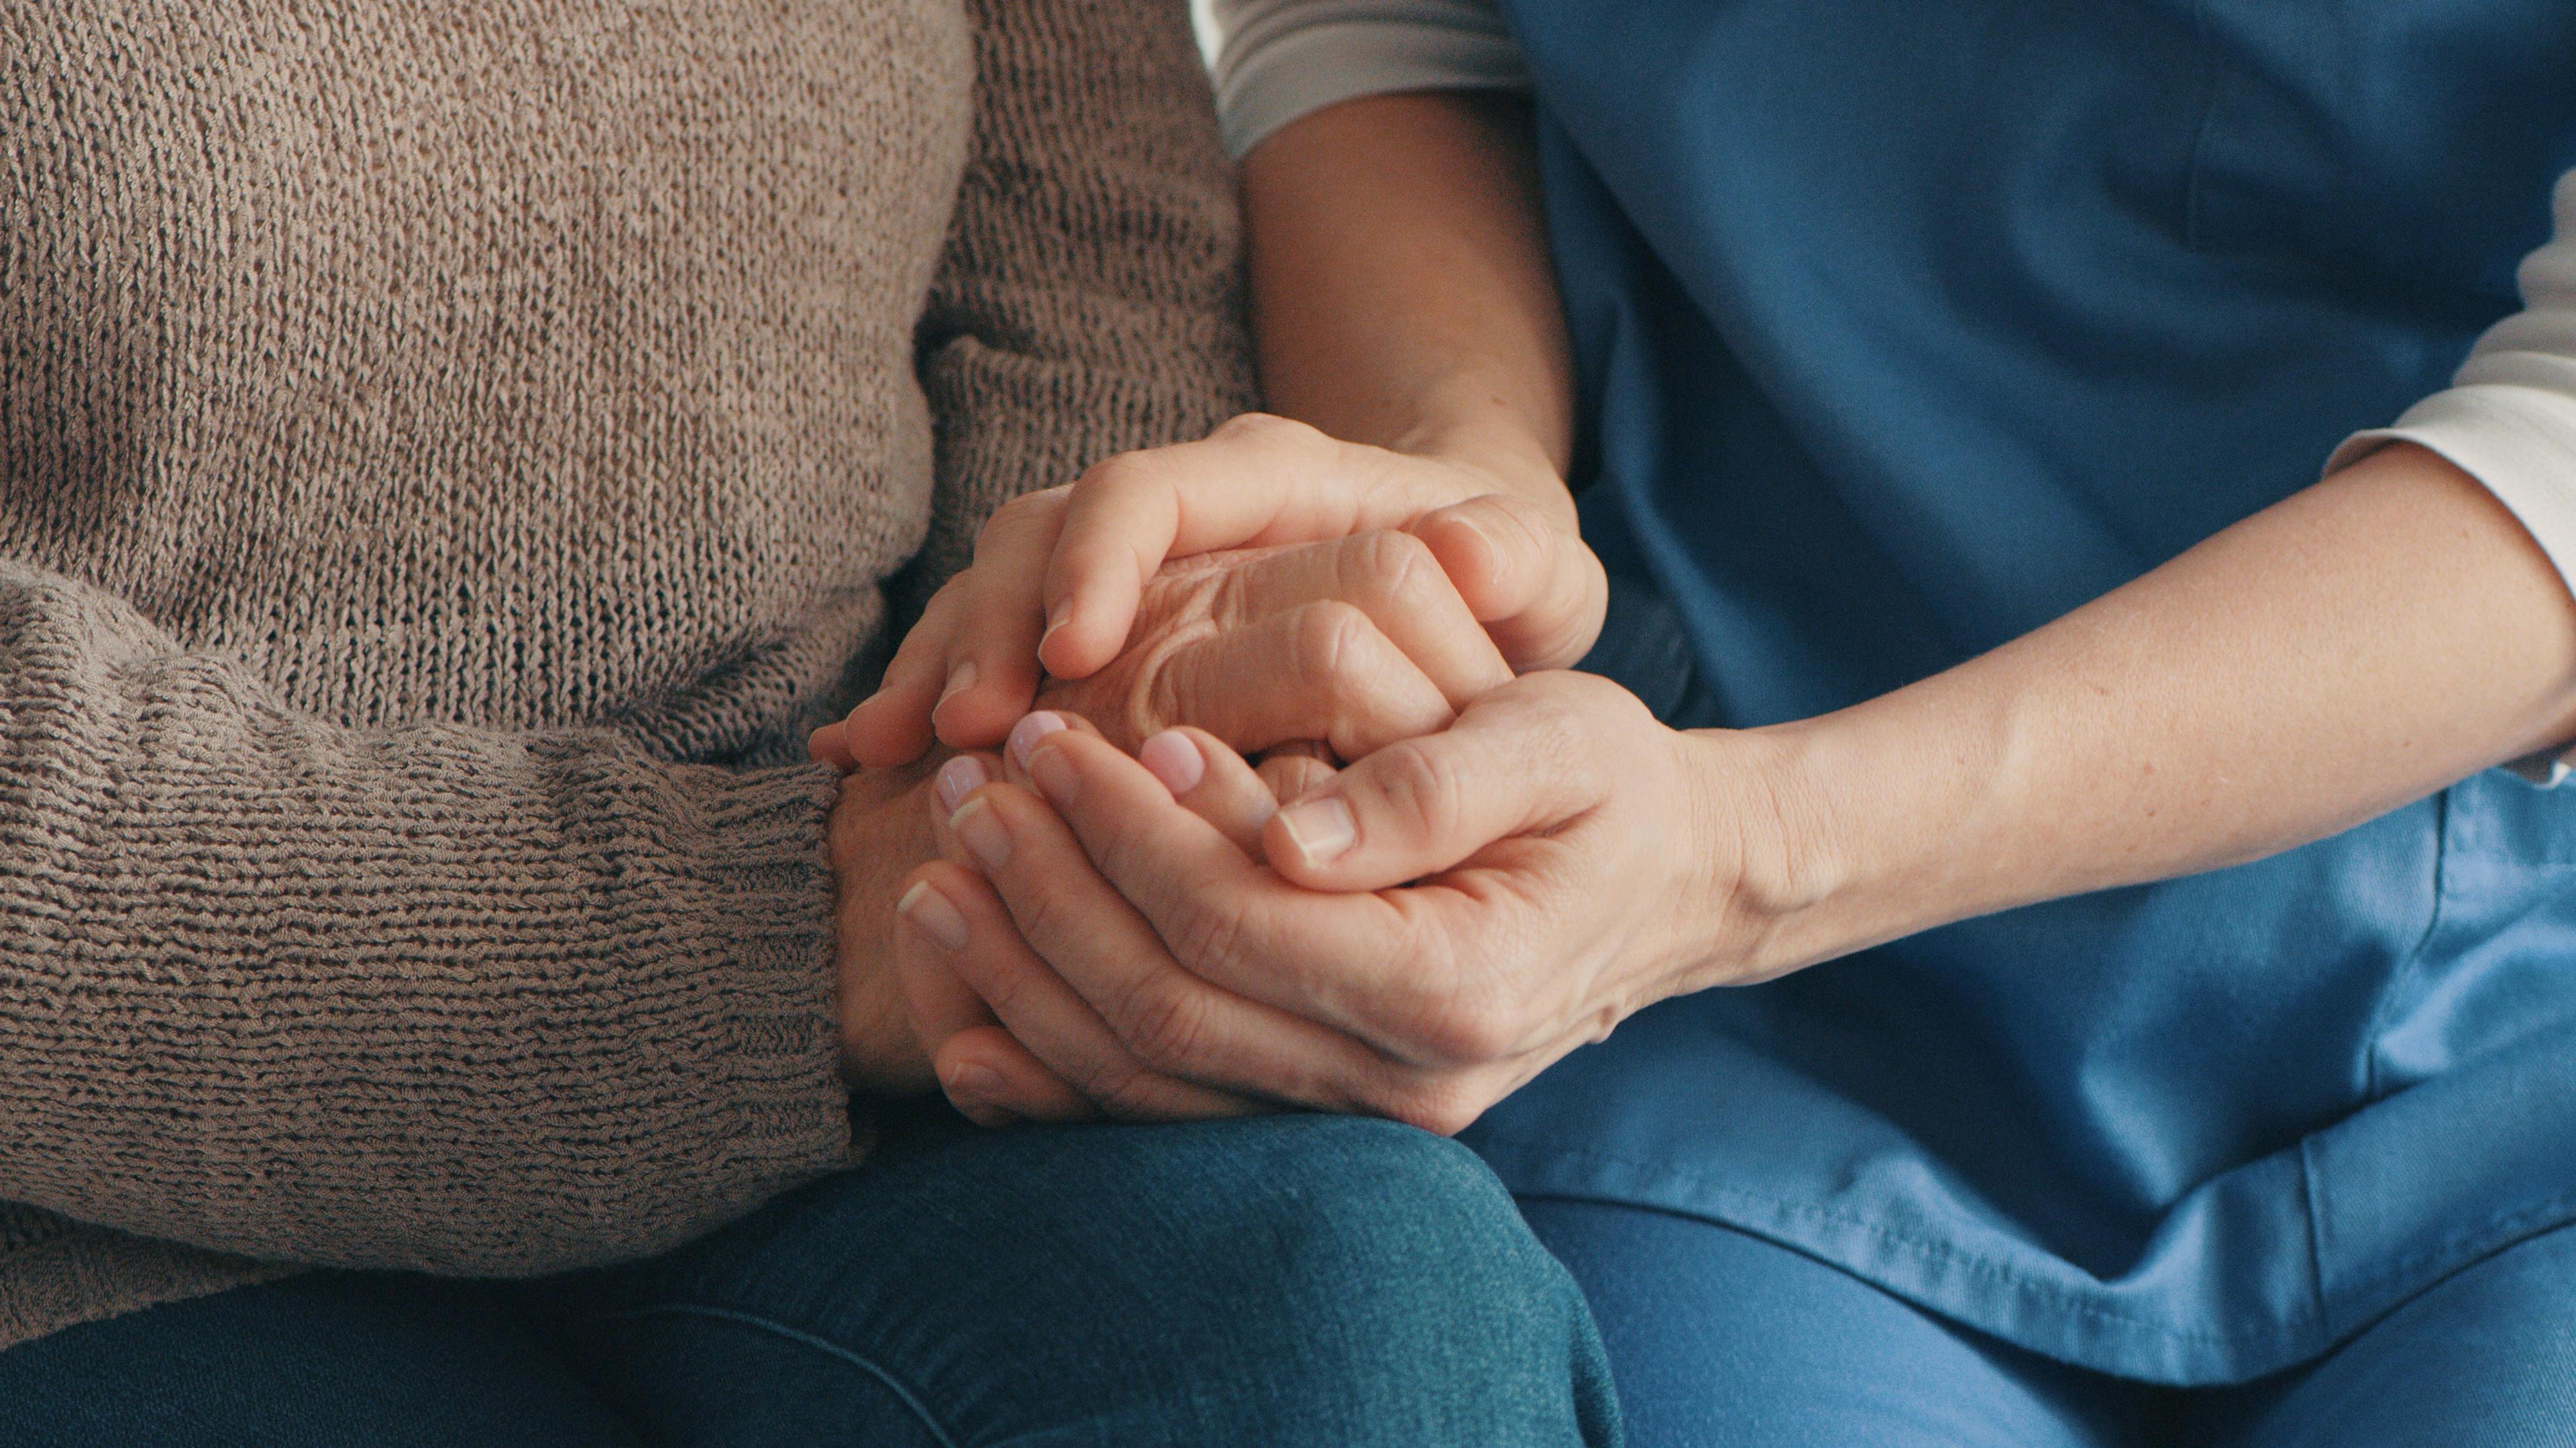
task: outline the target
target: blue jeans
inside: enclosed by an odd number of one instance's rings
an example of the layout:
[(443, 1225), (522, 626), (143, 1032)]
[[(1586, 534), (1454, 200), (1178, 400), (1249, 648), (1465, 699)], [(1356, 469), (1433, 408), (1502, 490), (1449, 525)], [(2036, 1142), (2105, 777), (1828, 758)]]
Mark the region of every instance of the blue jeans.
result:
[(1598, 1340), (1573, 1282), (1531, 1236), (1491, 1173), (1458, 1145), (1383, 1122), (1300, 1116), (1177, 1127), (1102, 1127), (981, 1133), (927, 1113), (866, 1167), (814, 1184), (676, 1254), (640, 1264), (528, 1285), (459, 1284), (377, 1274), (316, 1274), (87, 1324), (0, 1354), (0, 1444), (84, 1444), (868, 1445), (872, 1448), (1115, 1445), (1563, 1445), (1616, 1443), (1617, 1417)]
[(2128, 1382), (2042, 1358), (1929, 1315), (1831, 1266), (1724, 1226), (1646, 1209), (1569, 1200), (1523, 1199), (1527, 1222), (1583, 1283), (1602, 1329), (1634, 1448), (2118, 1448), (2181, 1444), (2225, 1448), (2576, 1448), (2576, 1228), (2561, 1228), (2521, 1242), (2440, 1282), (2313, 1363), (2242, 1387), (2184, 1391)]

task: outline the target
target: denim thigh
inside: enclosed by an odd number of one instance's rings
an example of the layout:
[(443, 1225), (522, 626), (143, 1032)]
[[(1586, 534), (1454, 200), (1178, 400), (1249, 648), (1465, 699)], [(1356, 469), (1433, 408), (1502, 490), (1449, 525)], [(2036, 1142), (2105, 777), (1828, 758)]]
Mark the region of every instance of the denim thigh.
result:
[(1534, 1239), (1487, 1168), (1457, 1144), (1388, 1123), (1311, 1115), (1171, 1126), (1102, 1126), (978, 1132), (951, 1119), (914, 1125), (867, 1166), (813, 1185), (669, 1258), (556, 1283), (549, 1290), (572, 1349), (601, 1391), (658, 1441), (679, 1445), (823, 1444), (1153, 1448), (1157, 1445), (1566, 1445), (1617, 1441), (1617, 1412), (1593, 1327), (1572, 1281)]
[(642, 1443), (491, 1288), (389, 1274), (315, 1273), (274, 1283), (244, 1287), (70, 1328), (0, 1353), (0, 1444), (13, 1448), (194, 1448), (208, 1444), (256, 1444), (268, 1448), (438, 1448), (464, 1443), (499, 1448), (642, 1448)]

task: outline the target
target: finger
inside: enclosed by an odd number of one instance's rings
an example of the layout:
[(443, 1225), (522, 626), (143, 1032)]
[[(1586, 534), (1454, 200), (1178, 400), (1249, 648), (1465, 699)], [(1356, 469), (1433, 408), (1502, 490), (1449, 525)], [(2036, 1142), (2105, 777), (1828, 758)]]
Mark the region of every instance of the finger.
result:
[(932, 716), (938, 739), (953, 748), (987, 748), (1001, 740), (1011, 724), (1027, 711), (1040, 681), (1037, 649), (1043, 621), (1042, 584), (1047, 559), (1054, 550), (1063, 515), (1065, 491), (1061, 487), (1015, 498), (994, 513), (977, 538), (973, 566), (956, 581), (962, 597), (948, 626), (942, 692)]
[(997, 1127), (1021, 1119), (1048, 1121), (1079, 1120), (1090, 1114), (1088, 1104), (1004, 1032), (985, 1003), (952, 969), (943, 942), (965, 938), (965, 919), (952, 902), (990, 891), (978, 877), (951, 862), (934, 861), (917, 870), (897, 903), (893, 958), (914, 1030), (951, 1104), (978, 1124)]
[(1008, 1126), (1024, 1121), (1054, 1124), (1099, 1120), (1099, 1108), (1062, 1081), (1003, 1027), (988, 1024), (953, 1036), (933, 1059), (933, 1069), (953, 1107), (984, 1126)]
[(1146, 740), (1137, 753), (1138, 762), (1170, 791), (1175, 800), (1214, 827), (1227, 842), (1250, 857), (1259, 854), (1262, 828), (1277, 808), (1277, 794), (1244, 758), (1201, 729), (1180, 728), (1164, 731)]
[(1292, 740), (1322, 739), (1343, 757), (1357, 758), (1389, 742), (1446, 727), (1456, 715), (1443, 691), (1356, 606), (1327, 599), (1270, 616), (1239, 630), (1214, 633), (1182, 645), (1154, 665), (1160, 672), (1149, 688), (1168, 720), (1194, 722), (1238, 751), (1253, 753)]
[[(1312, 752), (1297, 749), (1292, 745), (1283, 750), (1275, 749), (1266, 754), (1257, 767), (1258, 775), (1268, 787), (1275, 802), (1294, 799), (1321, 784), (1336, 772), (1333, 762)], [(1255, 844), (1248, 852), (1258, 855), (1263, 851)]]
[(1213, 608), (1219, 625), (1236, 628), (1313, 603), (1337, 599), (1356, 607), (1438, 688), (1453, 710), (1511, 679), (1512, 669), (1445, 573), (1429, 544), (1407, 532), (1371, 530), (1328, 542), (1287, 549), (1252, 560), (1226, 573)]
[(1051, 622), (1040, 653), (1050, 673), (1080, 679), (1106, 665), (1124, 647), (1143, 585), (1169, 558), (1233, 547), (1337, 537), (1367, 527), (1392, 527), (1456, 495), (1454, 486), (1440, 489), (1424, 471), (1395, 466), (1394, 456), (1338, 442), (1313, 428), (1276, 417), (1247, 414), (1197, 442), (1109, 459), (1083, 475), (1068, 502), (1061, 540), (1046, 572), (1044, 595)]
[(994, 1023), (995, 1018), (980, 997), (956, 975), (946, 956), (967, 929), (955, 902), (970, 897), (982, 882), (958, 865), (944, 860), (928, 862), (913, 873), (897, 900), (894, 959), (914, 1031), (925, 1052), (933, 1054), (959, 1032)]
[(926, 752), (934, 741), (931, 715), (944, 683), (947, 642), (964, 592), (961, 580), (952, 580), (932, 597), (888, 664), (876, 692), (855, 707), (845, 721), (844, 739), (854, 763), (872, 767), (891, 767), (909, 763)]
[[(1029, 767), (1054, 812), (1012, 822), (1015, 841), (1027, 832), (1040, 856), (1013, 859), (1010, 876), (991, 876), (1041, 953), (1061, 966), (1065, 958), (1038, 933), (1080, 936), (1092, 928), (1089, 917), (1042, 918), (1064, 895), (1050, 893), (1071, 879), (1088, 878), (1127, 914), (1141, 916), (1147, 939), (1165, 943), (1186, 970), (1248, 1006), (1255, 1021), (1290, 1019), (1314, 1050), (1289, 1063), (1266, 1057), (1269, 1075), (1211, 1077), (1334, 1109), (1374, 1109), (1405, 1063), (1428, 1058), (1421, 1041), (1438, 1036), (1461, 979), (1458, 952), (1424, 948), (1454, 928), (1464, 895), (1454, 888), (1327, 894), (1298, 888), (1226, 843), (1209, 824), (1175, 805), (1157, 779), (1103, 741), (1063, 731), (1039, 741)], [(1233, 1021), (1200, 1019), (1148, 1027), (1155, 1034), (1212, 1038), (1210, 1055), (1245, 1048), (1223, 1035)], [(1058, 854), (1049, 833), (1075, 835), (1071, 854)], [(1114, 1001), (1098, 1001), (1114, 1022), (1124, 1009)], [(1487, 912), (1506, 924), (1518, 923), (1517, 911)], [(1306, 1070), (1286, 1086), (1276, 1071)], [(1360, 1104), (1317, 1098), (1318, 1088)]]
[[(1010, 1018), (1010, 1006), (993, 992), (1018, 984), (1000, 971), (1040, 961), (1086, 1002), (1133, 1062), (1151, 1071), (1223, 1090), (1334, 1110), (1367, 1111), (1385, 1088), (1390, 1062), (1343, 1032), (1218, 987), (1181, 967), (1147, 919), (1096, 869), (1061, 817), (1043, 799), (1013, 785), (995, 785), (971, 796), (947, 829), (942, 846), (957, 848), (994, 884), (1030, 953), (1026, 963), (995, 952), (996, 976), (989, 982), (975, 973), (984, 963), (960, 968), (1008, 1025), (1066, 1079), (1095, 1099), (1127, 1087), (1119, 1060), (1094, 1051), (1055, 1056)], [(1032, 764), (1042, 777), (1053, 772), (1047, 762), (1080, 751), (1118, 761), (1128, 793), (1150, 792), (1152, 809), (1185, 825), (1201, 843), (1229, 856), (1237, 870), (1268, 875), (1222, 839), (1212, 826), (1179, 806), (1143, 767), (1100, 740), (1062, 730), (1037, 745)]]
[(1428, 512), (1409, 528), (1432, 552), (1441, 569), (1514, 669), (1523, 671), (1569, 667), (1580, 660), (1598, 637), (1607, 608), (1606, 574), (1593, 551), (1533, 501), (1505, 494), (1490, 494)]
[(858, 766), (849, 745), (845, 721), (835, 721), (815, 729), (809, 736), (809, 756), (815, 763), (829, 766), (847, 773)]
[(1452, 728), (1407, 739), (1361, 758), (1321, 785), (1288, 801), (1264, 830), (1264, 855), (1283, 877), (1312, 889), (1339, 891), (1381, 889), (1450, 870), (1501, 840), (1553, 829), (1598, 804), (1605, 786), (1598, 762), (1619, 736), (1594, 709), (1598, 690), (1625, 692), (1589, 676), (1546, 672), (1525, 677), (1469, 706)]
[(1002, 756), (981, 753), (960, 754), (944, 763), (932, 778), (932, 787), (927, 793), (927, 804), (934, 823), (945, 820), (974, 791), (995, 780), (1005, 777), (1007, 770)]
[[(988, 885), (963, 886), (952, 874), (919, 877), (902, 913), (917, 944), (935, 953), (1046, 1071), (1106, 1113), (1123, 1119), (1162, 1120), (1240, 1114), (1257, 1108), (1247, 1101), (1147, 1070), (1119, 1043), (1096, 1012), (1032, 951)], [(972, 1081), (959, 1088), (968, 1099), (1009, 1110), (1049, 1111), (1047, 1103), (1035, 1096), (1006, 1103), (982, 1100), (986, 1089), (1007, 1093), (1010, 1083)]]
[[(1183, 726), (1150, 736), (1138, 750), (1137, 761), (1165, 787), (1179, 803), (1216, 827), (1226, 839), (1249, 857), (1259, 853), (1262, 827), (1277, 808), (1278, 797), (1243, 757), (1203, 730)], [(1066, 727), (1094, 738), (1105, 738), (1082, 716), (1050, 709), (1032, 713), (1013, 728), (1005, 758), (1012, 760), (1005, 777), (1022, 788), (1037, 789), (1024, 764), (1036, 742)]]

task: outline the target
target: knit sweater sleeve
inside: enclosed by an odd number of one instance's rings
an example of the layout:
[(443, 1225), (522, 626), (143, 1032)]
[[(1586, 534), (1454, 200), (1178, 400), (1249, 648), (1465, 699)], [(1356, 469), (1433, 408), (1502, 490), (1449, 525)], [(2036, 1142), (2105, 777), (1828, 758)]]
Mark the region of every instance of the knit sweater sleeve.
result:
[(831, 780), (805, 769), (747, 773), (662, 764), (606, 733), (493, 733), (453, 726), (353, 732), (297, 716), (237, 666), (183, 649), (118, 598), (60, 575), (0, 560), (0, 1198), (135, 1233), (248, 1256), (308, 1263), (498, 1274), (549, 1270), (648, 1252), (684, 1239), (845, 1158), (849, 1132), (832, 1031), (828, 873), (821, 854)]
[(1242, 299), (1239, 223), (1230, 165), (1217, 138), (1211, 90), (1184, 0), (968, 0), (976, 37), (976, 108), (971, 157), (923, 330), (922, 377), (938, 422), (938, 491), (930, 535), (911, 579), (917, 597), (967, 561), (975, 531), (999, 503), (1029, 490), (1070, 482), (1089, 464), (1114, 453), (1195, 438), (1256, 401)]

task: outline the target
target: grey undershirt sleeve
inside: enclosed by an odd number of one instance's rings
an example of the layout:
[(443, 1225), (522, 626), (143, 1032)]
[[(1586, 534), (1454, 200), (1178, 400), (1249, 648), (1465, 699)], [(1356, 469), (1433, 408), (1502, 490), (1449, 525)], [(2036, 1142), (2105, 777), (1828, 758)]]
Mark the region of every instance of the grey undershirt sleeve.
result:
[(1224, 137), (1229, 150), (1239, 158), (1277, 129), (1314, 110), (1361, 96), (1407, 90), (1527, 88), (1521, 56), (1492, 0), (1213, 0), (1210, 9), (1217, 39), (1215, 76)]

